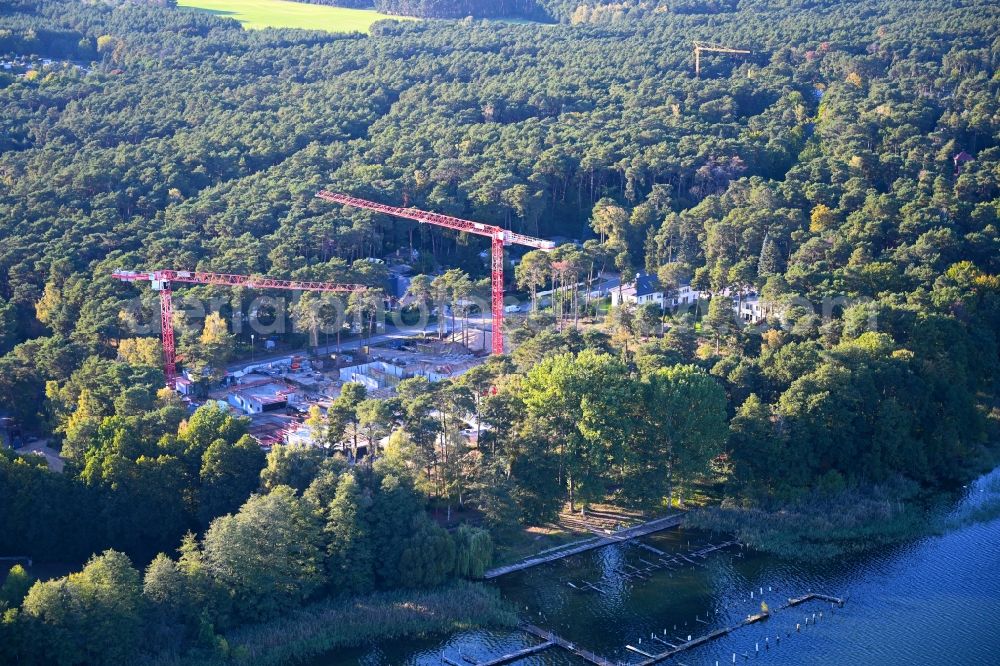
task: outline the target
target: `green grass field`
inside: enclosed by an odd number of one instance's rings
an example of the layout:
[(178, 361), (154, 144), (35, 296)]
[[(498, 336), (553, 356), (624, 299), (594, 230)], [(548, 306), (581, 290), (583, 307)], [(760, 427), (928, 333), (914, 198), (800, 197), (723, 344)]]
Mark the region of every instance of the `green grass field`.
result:
[(323, 30), (333, 32), (368, 32), (371, 25), (376, 21), (393, 17), (371, 10), (362, 10), (279, 0), (178, 0), (178, 5), (238, 20), (246, 28), (297, 28)]

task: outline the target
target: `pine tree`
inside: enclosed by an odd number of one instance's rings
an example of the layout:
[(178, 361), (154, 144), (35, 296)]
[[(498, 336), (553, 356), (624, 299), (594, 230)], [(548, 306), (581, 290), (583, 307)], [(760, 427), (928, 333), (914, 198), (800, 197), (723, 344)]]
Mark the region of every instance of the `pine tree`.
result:
[(353, 472), (349, 471), (340, 476), (335, 497), (330, 504), (324, 534), (327, 545), (325, 565), (331, 587), (340, 592), (361, 593), (372, 589), (374, 580), (374, 564), (370, 538), (365, 514), (372, 502), (364, 497)]
[(704, 326), (713, 335), (715, 342), (715, 352), (719, 353), (721, 341), (732, 333), (736, 323), (732, 300), (724, 296), (718, 295), (711, 299), (709, 305), (708, 312), (703, 321)]
[(777, 274), (781, 272), (781, 260), (777, 245), (767, 234), (764, 239), (758, 261), (757, 272), (758, 276), (762, 281), (771, 275)]

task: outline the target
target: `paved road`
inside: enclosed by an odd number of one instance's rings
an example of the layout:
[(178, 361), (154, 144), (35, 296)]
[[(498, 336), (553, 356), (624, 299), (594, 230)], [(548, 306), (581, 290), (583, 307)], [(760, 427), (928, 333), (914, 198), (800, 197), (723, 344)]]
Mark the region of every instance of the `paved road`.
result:
[(62, 472), (65, 466), (65, 461), (61, 458), (55, 450), (49, 447), (47, 439), (42, 439), (24, 445), (14, 451), (21, 455), (28, 455), (30, 454), (43, 456), (46, 460), (50, 469), (57, 472)]

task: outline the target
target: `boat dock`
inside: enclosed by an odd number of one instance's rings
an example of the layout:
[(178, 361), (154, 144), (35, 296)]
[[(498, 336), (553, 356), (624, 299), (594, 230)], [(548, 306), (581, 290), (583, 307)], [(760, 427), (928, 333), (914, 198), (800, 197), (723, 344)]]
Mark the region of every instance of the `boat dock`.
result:
[(543, 555), (530, 557), (513, 564), (488, 570), (484, 575), (484, 579), (491, 579), (514, 572), (519, 571), (591, 550), (618, 543), (626, 542), (661, 531), (679, 526), (683, 519), (683, 514), (673, 514), (673, 515), (653, 520), (603, 536), (590, 538), (569, 545), (563, 549)]
[(596, 666), (616, 666), (614, 663), (579, 646), (570, 642), (555, 634), (530, 624), (524, 624), (519, 628), (547, 642), (550, 642), (572, 653), (578, 657)]
[[(649, 579), (653, 573), (663, 570), (675, 571), (685, 566), (706, 566), (705, 561), (710, 554), (734, 545), (740, 545), (737, 541), (733, 540), (715, 544), (709, 544), (695, 551), (690, 552), (686, 555), (679, 553), (672, 555), (651, 547), (646, 549), (662, 554), (654, 561), (650, 561), (642, 557), (638, 557), (639, 566), (628, 563), (623, 564), (619, 574), (626, 579), (644, 581)], [(567, 580), (567, 585), (580, 592), (593, 592), (604, 593), (608, 591), (596, 583), (584, 580), (577, 583)], [(647, 545), (635, 540), (633, 544), (640, 547)]]
[(824, 601), (842, 607), (846, 600), (836, 597), (815, 593), (810, 593), (800, 597), (789, 599), (788, 602), (781, 608), (789, 608), (809, 601), (816, 600)]
[[(596, 666), (616, 666), (615, 663), (551, 632), (531, 624), (521, 624), (519, 629), (542, 640), (540, 644), (507, 654), (492, 660), (483, 662), (476, 662), (467, 657), (462, 657), (465, 661), (476, 666), (500, 666), (557, 646)], [(771, 616), (773, 611), (749, 615), (743, 620), (730, 626), (717, 629), (698, 637), (688, 639), (678, 638), (676, 644), (655, 636), (650, 637), (659, 643), (668, 647), (664, 652), (654, 653), (633, 645), (625, 645), (626, 649), (643, 657), (643, 661), (635, 662), (632, 666), (653, 666), (687, 651), (727, 635), (743, 627), (763, 621)], [(844, 606), (845, 600), (837, 597), (815, 593), (790, 599), (776, 610), (784, 610), (811, 601), (824, 601), (840, 607)], [(463, 666), (456, 662), (442, 655), (442, 661), (450, 666)]]
[(694, 648), (726, 635), (737, 629), (761, 621), (769, 615), (764, 613), (749, 616), (739, 623), (732, 626), (718, 629), (709, 633), (684, 642), (658, 654), (650, 654), (631, 646), (625, 647), (646, 657), (646, 660), (639, 662), (637, 666), (651, 666), (668, 659), (680, 653)]
[(523, 658), (543, 651), (558, 644), (554, 641), (548, 640), (543, 643), (516, 651), (491, 660), (477, 663), (476, 666), (499, 666), (519, 660)]
[[(686, 651), (712, 641), (728, 634), (738, 629), (761, 621), (770, 617), (771, 612), (750, 615), (740, 622), (730, 626), (718, 629), (674, 646), (670, 649), (654, 655), (633, 646), (626, 646), (627, 649), (647, 657), (644, 661), (639, 662), (634, 666), (652, 666)], [(842, 607), (845, 603), (843, 599), (823, 594), (811, 593), (803, 596), (790, 599), (776, 610), (784, 610), (813, 600), (824, 601)], [(665, 644), (670, 645), (664, 641), (660, 641)]]

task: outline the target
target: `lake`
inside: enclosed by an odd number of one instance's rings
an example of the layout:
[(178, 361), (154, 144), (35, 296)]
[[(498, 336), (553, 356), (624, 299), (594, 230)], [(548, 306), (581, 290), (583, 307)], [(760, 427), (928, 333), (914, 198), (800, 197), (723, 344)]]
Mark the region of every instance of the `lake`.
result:
[[(747, 626), (663, 663), (708, 666), (752, 661), (778, 665), (960, 664), (992, 666), (1000, 662), (1000, 521), (994, 508), (1000, 504), (1000, 468), (972, 483), (947, 520), (951, 530), (876, 553), (809, 565), (732, 547), (706, 556), (704, 565), (659, 571), (644, 580), (624, 575), (631, 566), (642, 568), (657, 555), (637, 546), (611, 546), (500, 578), (497, 583), (506, 597), (519, 605), (524, 618), (617, 663), (638, 663), (643, 657), (625, 648), (627, 644), (655, 654), (667, 649), (660, 639), (674, 644), (735, 623), (760, 610), (761, 597), (773, 610), (791, 598), (815, 592), (847, 599), (841, 610), (818, 600), (777, 612), (765, 621)], [(312, 661), (313, 666), (440, 665), (443, 655), (455, 662), (482, 661), (540, 642), (523, 632), (482, 630), (342, 651)], [(721, 538), (677, 529), (643, 541), (667, 553), (685, 553)], [(587, 663), (556, 647), (515, 662), (521, 666), (577, 665)], [(571, 588), (586, 581), (595, 584), (602, 592), (583, 592)]]

